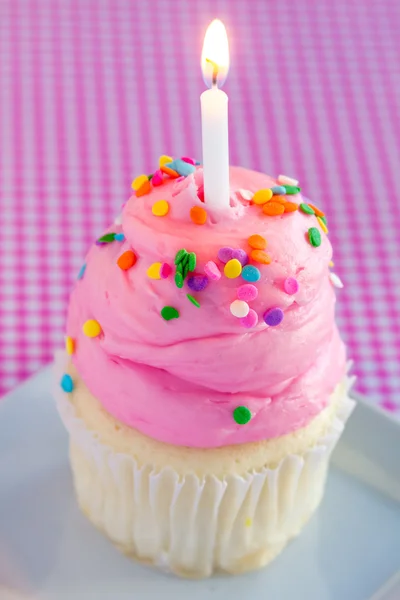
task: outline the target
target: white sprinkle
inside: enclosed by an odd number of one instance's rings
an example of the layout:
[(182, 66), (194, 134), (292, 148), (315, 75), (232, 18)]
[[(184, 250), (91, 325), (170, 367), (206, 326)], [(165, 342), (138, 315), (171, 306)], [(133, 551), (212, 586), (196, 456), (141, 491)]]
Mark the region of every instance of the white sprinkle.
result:
[(249, 310), (249, 305), (244, 301), (240, 300), (236, 300), (232, 302), (230, 306), (230, 310), (233, 316), (240, 318), (246, 317), (248, 315), (250, 308)]
[(114, 224), (120, 225), (121, 223), (122, 225), (122, 213), (120, 214), (115, 217)]
[(236, 190), (238, 191), (236, 192), (239, 193), (244, 200), (248, 200), (248, 201), (252, 200), (252, 199), (254, 195), (251, 191), (243, 189)]
[(330, 280), (333, 286), (337, 288), (341, 289), (345, 286), (344, 285), (338, 275), (332, 272), (329, 275)]
[(284, 185), (294, 186), (298, 186), (299, 182), (299, 181), (293, 178), (289, 177), (285, 175), (279, 175), (277, 180), (279, 184)]

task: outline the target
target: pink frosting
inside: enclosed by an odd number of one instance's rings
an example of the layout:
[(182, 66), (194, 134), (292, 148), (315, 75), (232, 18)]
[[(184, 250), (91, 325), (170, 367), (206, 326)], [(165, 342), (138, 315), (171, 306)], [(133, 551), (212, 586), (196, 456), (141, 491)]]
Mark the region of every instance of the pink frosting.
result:
[[(265, 175), (240, 168), (230, 168), (231, 206), (224, 209), (213, 209), (199, 200), (196, 192), (202, 185), (202, 170), (180, 181), (168, 181), (144, 197), (131, 197), (124, 208), (122, 225), (114, 226), (108, 231), (123, 232), (127, 239), (91, 248), (87, 257), (85, 274), (72, 291), (66, 333), (75, 339), (76, 349), (73, 360), (87, 387), (115, 418), (154, 438), (171, 444), (198, 447), (213, 447), (257, 441), (284, 435), (303, 427), (327, 405), (331, 393), (345, 372), (345, 347), (339, 336), (334, 319), (335, 294), (329, 279), (328, 263), (331, 259), (331, 245), (314, 217), (298, 211), (277, 217), (264, 216), (261, 208), (243, 199), (238, 189), (253, 191), (276, 185), (276, 181)], [(228, 279), (223, 273), (223, 264), (217, 258), (218, 250), (225, 245), (250, 251), (247, 239), (255, 232), (265, 237), (272, 262), (268, 265), (258, 265), (262, 278), (254, 284), (258, 289), (258, 296), (248, 304), (258, 315), (258, 325), (248, 330), (230, 313), (230, 305), (237, 297), (237, 288), (246, 283), (242, 278)], [(219, 281), (210, 281), (206, 289), (198, 293), (176, 287), (173, 272), (167, 279), (153, 280), (145, 272), (154, 261), (174, 265), (175, 254), (181, 247), (197, 253), (196, 273), (204, 273), (204, 265), (211, 260), (217, 263), (223, 274)], [(276, 327), (268, 327), (263, 319), (264, 311), (277, 306), (284, 311), (283, 321)], [(118, 256), (132, 248), (139, 259), (131, 269), (123, 272), (116, 264)], [(97, 338), (86, 338), (81, 327), (87, 319), (96, 319), (104, 332)], [(209, 217), (203, 227), (190, 221), (190, 210), (195, 204), (206, 208)], [(247, 406), (253, 418), (246, 424), (237, 424), (232, 413), (237, 406)], [(155, 217), (150, 208), (159, 199), (168, 199), (170, 207), (167, 217)], [(310, 226), (321, 230), (322, 244), (314, 248), (306, 238)], [(181, 316), (166, 322), (159, 313), (165, 305), (175, 307)], [(300, 289), (292, 295), (285, 292), (283, 283), (287, 277), (296, 277)], [(189, 292), (202, 304), (199, 309), (186, 298)], [(301, 194), (288, 198), (301, 203)]]

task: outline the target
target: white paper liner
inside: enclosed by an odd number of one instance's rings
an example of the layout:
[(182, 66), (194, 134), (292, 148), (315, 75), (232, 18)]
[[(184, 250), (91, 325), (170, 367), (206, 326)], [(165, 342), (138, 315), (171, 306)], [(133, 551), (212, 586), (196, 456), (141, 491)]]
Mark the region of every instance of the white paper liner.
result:
[(75, 408), (58, 385), (66, 363), (65, 353), (60, 353), (55, 359), (56, 385), (55, 394), (58, 410), (70, 435), (71, 445), (71, 462), (78, 501), (84, 513), (100, 529), (125, 553), (183, 576), (192, 577), (206, 577), (216, 570), (238, 573), (257, 568), (266, 564), (280, 552), (289, 539), (296, 536), (319, 504), (322, 497), (329, 457), (355, 404), (348, 394), (353, 380), (346, 375), (343, 394), (336, 414), (327, 433), (303, 455), (287, 455), (278, 466), (249, 472), (243, 477), (234, 474), (219, 478), (212, 476), (200, 478), (191, 472), (182, 478), (171, 466), (155, 471), (151, 465), (139, 467), (133, 457), (119, 453), (101, 443), (76, 415)]

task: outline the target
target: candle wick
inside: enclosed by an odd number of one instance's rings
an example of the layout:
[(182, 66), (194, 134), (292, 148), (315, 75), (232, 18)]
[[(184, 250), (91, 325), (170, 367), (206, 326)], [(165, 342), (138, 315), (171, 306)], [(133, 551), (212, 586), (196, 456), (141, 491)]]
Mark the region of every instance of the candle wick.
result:
[(206, 58), (205, 61), (213, 66), (212, 79), (212, 87), (217, 87), (217, 80), (219, 69), (218, 64), (210, 59)]

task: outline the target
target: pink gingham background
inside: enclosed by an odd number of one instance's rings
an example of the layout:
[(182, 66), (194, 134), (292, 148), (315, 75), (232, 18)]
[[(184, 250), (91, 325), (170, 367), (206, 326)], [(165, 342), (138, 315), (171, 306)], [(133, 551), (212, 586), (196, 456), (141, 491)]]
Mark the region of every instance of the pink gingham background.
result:
[(77, 0), (0, 0), (0, 389), (3, 393), (51, 360), (54, 348), (61, 345), (68, 294), (90, 244), (118, 213), (122, 202), (130, 195), (130, 185), (134, 175), (155, 170), (160, 153), (201, 157), (199, 96), (204, 87), (198, 66), (205, 27), (216, 15), (226, 22), (231, 46), (231, 69), (225, 88), (230, 97), (230, 138), (231, 162), (275, 174), (283, 173), (298, 178), (306, 194), (327, 211), (336, 269), (346, 287), (338, 293), (338, 318), (358, 375), (358, 390), (400, 417), (400, 216), (399, 212), (400, 183), (400, 3), (396, 0)]

